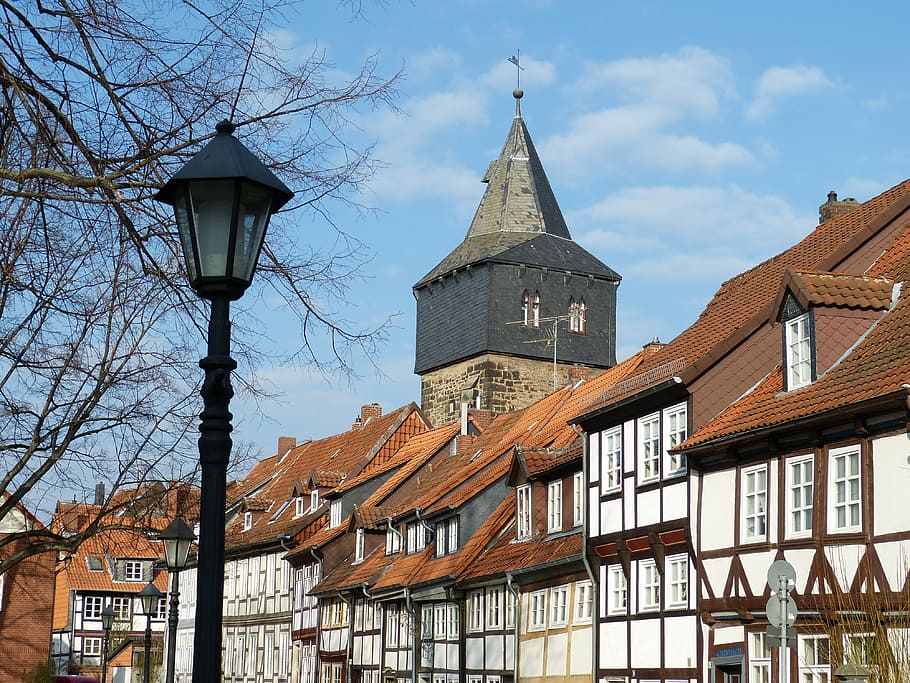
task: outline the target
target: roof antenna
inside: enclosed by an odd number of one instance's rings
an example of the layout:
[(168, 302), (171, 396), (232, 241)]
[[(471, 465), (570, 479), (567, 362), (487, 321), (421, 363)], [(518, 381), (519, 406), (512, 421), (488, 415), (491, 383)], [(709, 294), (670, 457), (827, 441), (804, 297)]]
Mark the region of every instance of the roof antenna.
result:
[(520, 50), (518, 50), (516, 54), (512, 56), (507, 60), (516, 67), (516, 89), (512, 92), (516, 100), (516, 118), (521, 118), (520, 105), (520, 100), (523, 95), (523, 92), (520, 87), (520, 72), (525, 69), (520, 64)]

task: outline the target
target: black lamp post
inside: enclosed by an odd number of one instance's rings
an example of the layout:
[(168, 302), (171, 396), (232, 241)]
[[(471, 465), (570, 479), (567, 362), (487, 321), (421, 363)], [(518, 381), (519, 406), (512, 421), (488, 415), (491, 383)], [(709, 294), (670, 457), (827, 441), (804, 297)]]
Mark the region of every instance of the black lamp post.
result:
[(175, 671), (176, 639), (179, 614), (179, 572), (185, 568), (190, 548), (196, 537), (193, 532), (181, 518), (175, 518), (158, 536), (159, 540), (163, 542), (165, 553), (165, 562), (171, 578), (170, 597), (168, 616), (168, 645), (167, 650), (166, 683), (173, 683)]
[(151, 617), (157, 613), (159, 601), (165, 595), (150, 581), (139, 593), (143, 613), (146, 617), (146, 622), (144, 646), (144, 654), (143, 683), (149, 683), (150, 679), (150, 671), (151, 639), (152, 635), (151, 628)]
[(200, 297), (211, 301), (207, 356), (199, 362), (205, 373), (199, 444), (201, 470), (200, 531), (197, 576), (197, 606), (195, 620), (193, 679), (194, 683), (217, 683), (221, 676), (226, 471), (231, 451), (230, 373), (237, 365), (230, 355), (230, 301), (239, 299), (251, 282), (270, 216), (290, 200), (294, 194), (232, 135), (236, 127), (225, 120), (217, 125), (217, 135), (167, 182), (155, 198), (173, 206), (185, 258), (190, 285)]
[(104, 633), (102, 648), (102, 672), (101, 683), (106, 683), (106, 679), (108, 660), (108, 656), (110, 645), (110, 633), (112, 629), (115, 613), (110, 603), (103, 608), (101, 615), (102, 626)]

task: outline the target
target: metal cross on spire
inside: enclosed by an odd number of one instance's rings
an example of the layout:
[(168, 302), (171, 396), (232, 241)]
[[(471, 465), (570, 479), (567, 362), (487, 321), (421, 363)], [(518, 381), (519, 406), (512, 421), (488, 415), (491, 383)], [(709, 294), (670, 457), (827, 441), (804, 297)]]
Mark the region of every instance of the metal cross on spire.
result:
[(516, 71), (517, 83), (516, 88), (520, 90), (520, 71), (525, 70), (520, 64), (520, 50), (518, 50), (516, 54), (512, 56), (507, 60), (511, 63), (516, 66)]

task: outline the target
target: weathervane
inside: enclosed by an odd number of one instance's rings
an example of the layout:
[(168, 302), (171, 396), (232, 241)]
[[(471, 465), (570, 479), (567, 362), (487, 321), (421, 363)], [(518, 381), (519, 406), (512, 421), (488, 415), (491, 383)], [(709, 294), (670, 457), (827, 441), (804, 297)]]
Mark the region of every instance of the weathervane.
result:
[(517, 82), (516, 89), (520, 89), (520, 71), (525, 70), (520, 64), (520, 50), (518, 50), (516, 54), (512, 56), (507, 60), (511, 63), (516, 66), (516, 72)]

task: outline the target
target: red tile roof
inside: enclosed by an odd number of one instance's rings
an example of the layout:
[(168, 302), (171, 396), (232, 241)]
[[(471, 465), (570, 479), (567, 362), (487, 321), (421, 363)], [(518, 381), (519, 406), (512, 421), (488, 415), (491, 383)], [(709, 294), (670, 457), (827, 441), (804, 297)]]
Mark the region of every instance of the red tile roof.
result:
[(886, 310), (891, 304), (893, 282), (890, 278), (865, 276), (840, 273), (806, 272), (789, 269), (784, 276), (782, 286), (772, 311), (772, 321), (776, 321), (778, 311), (788, 291), (792, 293), (805, 310), (812, 306), (820, 306), (855, 309)]

